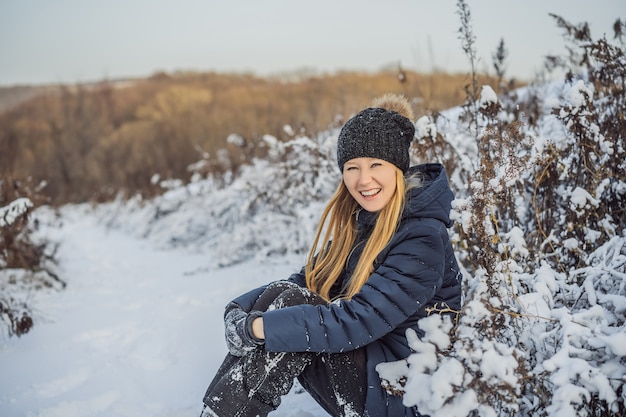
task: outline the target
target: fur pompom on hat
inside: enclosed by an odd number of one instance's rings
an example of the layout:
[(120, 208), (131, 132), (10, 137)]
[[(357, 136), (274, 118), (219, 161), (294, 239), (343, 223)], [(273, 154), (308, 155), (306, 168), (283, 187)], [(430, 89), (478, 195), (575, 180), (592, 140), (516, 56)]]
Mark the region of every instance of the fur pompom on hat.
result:
[(403, 172), (407, 171), (410, 163), (409, 148), (415, 134), (415, 126), (412, 121), (413, 113), (409, 103), (403, 96), (388, 94), (374, 100), (371, 107), (363, 110), (346, 122), (340, 132), (337, 145), (337, 160), (339, 168), (342, 172), (344, 164), (348, 161), (355, 158), (364, 157), (381, 159), (393, 164)]

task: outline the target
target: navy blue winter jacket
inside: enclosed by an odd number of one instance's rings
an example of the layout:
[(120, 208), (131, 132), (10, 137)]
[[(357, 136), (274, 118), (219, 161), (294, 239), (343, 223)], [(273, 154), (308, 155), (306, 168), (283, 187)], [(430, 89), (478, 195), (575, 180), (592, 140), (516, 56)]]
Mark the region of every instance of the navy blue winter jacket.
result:
[[(461, 309), (461, 276), (450, 241), (447, 228), (453, 226), (449, 216), (453, 194), (449, 187), (444, 167), (439, 164), (425, 164), (411, 167), (407, 175), (420, 172), (423, 179), (422, 186), (410, 190), (400, 224), (389, 244), (376, 260), (374, 271), (362, 288), (351, 300), (342, 300), (325, 306), (301, 305), (265, 312), (263, 315), (266, 351), (313, 352), (345, 352), (362, 347), (366, 348), (368, 385), (365, 415), (372, 417), (419, 416), (417, 409), (403, 406), (401, 397), (387, 394), (374, 367), (380, 363), (400, 360), (412, 354), (405, 335), (406, 329), (411, 328), (422, 335), (417, 326), (418, 320), (427, 315), (425, 308), (444, 302), (453, 309)], [(359, 229), (354, 253), (348, 261), (341, 281), (345, 282), (353, 272), (363, 247), (362, 241), (368, 239), (377, 215), (361, 210), (356, 221)], [(233, 300), (248, 312), (265, 287), (260, 287)], [(305, 278), (302, 272), (291, 275), (289, 280), (305, 287)]]

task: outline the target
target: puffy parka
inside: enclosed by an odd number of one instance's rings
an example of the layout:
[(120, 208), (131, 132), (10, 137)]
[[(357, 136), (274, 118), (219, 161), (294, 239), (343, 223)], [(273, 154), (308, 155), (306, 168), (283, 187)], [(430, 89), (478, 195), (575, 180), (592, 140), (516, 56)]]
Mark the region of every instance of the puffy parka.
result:
[[(420, 416), (415, 407), (407, 408), (402, 403), (402, 397), (388, 394), (381, 384), (380, 378), (375, 368), (379, 363), (396, 361), (407, 357), (412, 353), (404, 333), (410, 328), (423, 335), (416, 322), (427, 315), (426, 308), (443, 303), (453, 309), (461, 309), (461, 274), (446, 230), (453, 225), (449, 216), (453, 194), (449, 187), (444, 167), (439, 164), (425, 164), (411, 167), (406, 175), (420, 174), (422, 186), (408, 190), (407, 202), (399, 226), (388, 245), (376, 259), (373, 272), (360, 291), (350, 300), (341, 300), (325, 305), (298, 305), (263, 313), (266, 351), (311, 352), (344, 352), (363, 347), (366, 349), (368, 386), (366, 404), (366, 415), (372, 417)], [(339, 281), (346, 283), (356, 266), (359, 256), (376, 220), (376, 214), (361, 210), (357, 215), (358, 232), (354, 250)], [(248, 311), (265, 287), (260, 287), (232, 300)], [(306, 287), (304, 272), (300, 271), (288, 278), (301, 286)]]

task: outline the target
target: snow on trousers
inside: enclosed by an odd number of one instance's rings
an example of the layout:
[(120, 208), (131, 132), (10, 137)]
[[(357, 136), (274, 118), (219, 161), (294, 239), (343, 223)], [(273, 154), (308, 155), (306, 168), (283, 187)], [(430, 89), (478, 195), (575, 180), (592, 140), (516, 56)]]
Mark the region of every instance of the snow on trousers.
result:
[[(262, 346), (241, 357), (228, 354), (207, 390), (204, 398), (205, 408), (203, 415), (219, 417), (263, 417), (278, 407), (281, 401), (281, 397), (291, 390), (295, 377), (304, 388), (331, 416), (342, 417), (363, 416), (367, 381), (365, 350), (361, 349), (345, 353), (277, 352), (266, 352)], [(269, 285), (255, 303), (253, 310), (262, 311), (302, 304), (326, 304), (325, 300), (308, 290), (289, 282), (281, 281)]]

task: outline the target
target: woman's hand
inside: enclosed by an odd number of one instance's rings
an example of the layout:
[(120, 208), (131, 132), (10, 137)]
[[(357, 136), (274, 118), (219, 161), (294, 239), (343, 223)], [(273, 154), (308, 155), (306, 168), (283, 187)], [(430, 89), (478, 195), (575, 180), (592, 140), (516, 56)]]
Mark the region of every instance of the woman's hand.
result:
[[(240, 357), (253, 350), (264, 343), (264, 339), (254, 335), (253, 326), (253, 322), (260, 318), (261, 313), (257, 311), (246, 313), (240, 306), (232, 302), (227, 305), (224, 318), (225, 326), (225, 337), (228, 350), (232, 355)], [(262, 320), (261, 322), (261, 334), (263, 334)]]
[(255, 338), (265, 340), (264, 331), (263, 321), (262, 317), (258, 317), (253, 320), (252, 325), (252, 333)]

